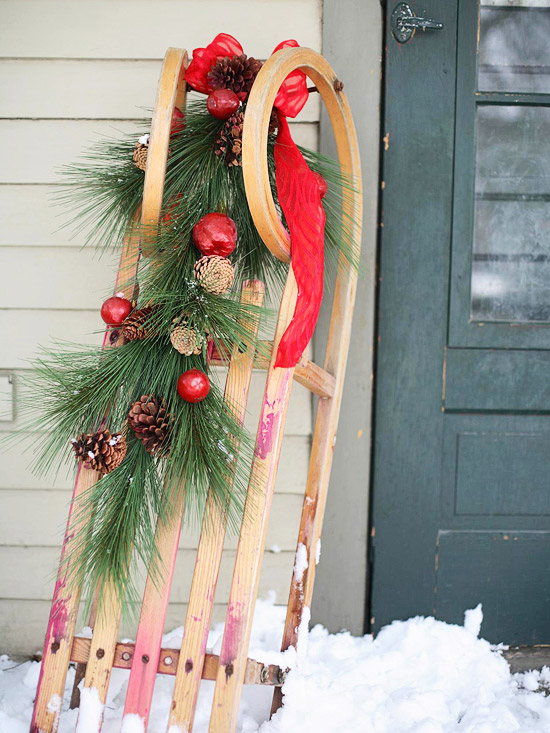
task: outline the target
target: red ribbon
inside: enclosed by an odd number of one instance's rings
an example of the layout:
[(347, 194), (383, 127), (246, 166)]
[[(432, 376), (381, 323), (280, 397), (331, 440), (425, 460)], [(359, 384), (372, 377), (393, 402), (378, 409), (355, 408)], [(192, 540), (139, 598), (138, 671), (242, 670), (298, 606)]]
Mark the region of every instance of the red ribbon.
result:
[(291, 137), (286, 117), (279, 111), (279, 129), (274, 150), (278, 199), (284, 214), (290, 235), (293, 270), (298, 290), (294, 315), (279, 344), (275, 367), (293, 367), (298, 363), (313, 334), (317, 321), (323, 294), (325, 212), (323, 208), (317, 179), (307, 164)]

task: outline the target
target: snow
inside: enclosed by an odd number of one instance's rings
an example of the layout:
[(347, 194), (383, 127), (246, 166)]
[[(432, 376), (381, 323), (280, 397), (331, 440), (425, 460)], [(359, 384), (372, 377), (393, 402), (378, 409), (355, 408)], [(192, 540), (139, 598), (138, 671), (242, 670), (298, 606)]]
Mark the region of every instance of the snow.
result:
[(294, 569), (294, 576), (296, 583), (301, 584), (303, 580), (303, 576), (305, 571), (308, 567), (307, 547), (303, 543), (299, 543), (297, 548)]
[[(550, 699), (539, 691), (550, 686), (550, 669), (511, 675), (500, 649), (478, 637), (483, 618), (481, 606), (466, 612), (464, 626), (446, 624), (431, 618), (416, 617), (407, 621), (397, 621), (384, 628), (374, 640), (371, 636), (355, 637), (347, 632), (332, 634), (319, 625), (308, 632), (309, 609), (305, 609), (299, 633), (298, 651), (278, 652), (286, 609), (274, 604), (274, 594), (257, 604), (249, 655), (266, 663), (278, 663), (291, 668), (284, 685), (285, 705), (268, 721), (272, 690), (267, 687), (245, 686), (238, 725), (239, 733), (385, 733), (485, 733), (550, 731)], [(0, 733), (27, 733), (41, 664), (35, 662), (16, 663), (0, 655)], [(104, 709), (95, 689), (83, 690), (81, 712), (67, 710), (75, 671), (70, 668), (63, 702), (59, 732), (73, 732), (78, 718), (78, 733), (92, 733), (104, 712), (104, 733), (120, 732), (128, 672), (116, 668), (112, 673), (108, 699)], [(159, 674), (151, 711), (149, 733), (165, 732), (174, 678)], [(213, 694), (213, 682), (202, 683), (193, 733), (206, 733)], [(123, 733), (142, 733), (143, 726), (139, 716), (125, 716)], [(210, 633), (208, 647), (216, 652), (220, 647), (224, 626), (219, 624)], [(184, 629), (180, 628), (163, 637), (163, 647), (179, 646)], [(52, 698), (49, 703), (53, 709), (61, 702)]]
[(473, 635), (473, 636), (478, 637), (480, 633), (483, 616), (482, 607), (479, 603), (478, 606), (465, 612), (464, 621), (464, 626), (465, 630)]

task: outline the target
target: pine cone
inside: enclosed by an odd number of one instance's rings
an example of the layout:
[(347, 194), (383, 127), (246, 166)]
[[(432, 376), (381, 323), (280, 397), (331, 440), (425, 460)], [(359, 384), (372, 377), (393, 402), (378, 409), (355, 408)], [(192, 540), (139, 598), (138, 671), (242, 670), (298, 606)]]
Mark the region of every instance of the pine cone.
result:
[(229, 89), (240, 95), (248, 95), (252, 87), (254, 81), (262, 65), (262, 62), (244, 54), (231, 57), (220, 58), (208, 74), (208, 80), (209, 84), (212, 89)]
[(150, 320), (157, 308), (156, 306), (147, 306), (140, 309), (134, 309), (122, 324), (122, 334), (128, 341), (141, 340), (151, 335), (152, 332)]
[(172, 422), (171, 416), (167, 414), (165, 400), (160, 401), (154, 396), (143, 395), (140, 399), (133, 404), (128, 415), (129, 425), (149, 453), (154, 454), (162, 447), (166, 447), (168, 433)]
[(242, 149), (242, 139), (244, 116), (242, 112), (238, 111), (229, 117), (221, 128), (220, 134), (215, 143), (215, 153), (219, 156), (224, 156), (227, 165), (239, 166), (243, 164), (241, 155)]
[(186, 321), (179, 318), (174, 320), (174, 326), (170, 335), (170, 339), (173, 346), (177, 351), (184, 355), (189, 356), (193, 354), (198, 354), (202, 353), (202, 347), (207, 338), (202, 334), (198, 333), (194, 328), (188, 326)]
[(149, 143), (149, 136), (148, 134), (141, 137), (136, 144), (133, 154), (133, 160), (135, 164), (140, 170), (145, 171), (147, 159)]
[(119, 466), (122, 462), (126, 454), (127, 447), (125, 437), (120, 433), (112, 434), (107, 430), (102, 430), (94, 434), (80, 434), (76, 440), (71, 441), (76, 456), (82, 463), (85, 468), (95, 470), (104, 475), (110, 472)]
[(233, 282), (234, 276), (234, 268), (228, 259), (220, 256), (213, 255), (211, 256), (202, 256), (196, 263), (194, 269), (195, 280), (208, 292), (217, 295), (223, 294), (229, 290)]

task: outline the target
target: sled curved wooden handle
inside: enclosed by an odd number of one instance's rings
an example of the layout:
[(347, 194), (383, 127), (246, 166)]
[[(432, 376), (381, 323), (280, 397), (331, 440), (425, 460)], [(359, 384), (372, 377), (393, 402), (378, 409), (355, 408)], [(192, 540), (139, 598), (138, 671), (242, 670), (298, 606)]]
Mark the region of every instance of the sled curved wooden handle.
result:
[(182, 110), (185, 106), (186, 86), (184, 77), (188, 58), (187, 52), (183, 49), (169, 48), (166, 53), (161, 71), (151, 126), (142, 204), (143, 245), (142, 250), (145, 256), (150, 256), (150, 248), (147, 243), (155, 238), (163, 202), (163, 197), (173, 111), (175, 106)]
[(359, 235), (354, 238), (359, 247), (362, 204), (360, 160), (356, 133), (349, 105), (343, 92), (335, 90), (336, 74), (325, 58), (311, 49), (300, 47), (283, 49), (273, 55), (265, 62), (256, 78), (248, 99), (243, 128), (242, 162), (244, 182), (249, 206), (255, 225), (265, 244), (276, 257), (285, 262), (290, 262), (290, 243), (288, 234), (281, 222), (271, 193), (267, 157), (268, 127), (274, 100), (283, 81), (293, 70), (300, 69), (313, 81), (325, 104), (332, 124), (342, 173), (352, 181), (354, 187), (346, 213), (350, 215), (352, 222), (356, 222)]

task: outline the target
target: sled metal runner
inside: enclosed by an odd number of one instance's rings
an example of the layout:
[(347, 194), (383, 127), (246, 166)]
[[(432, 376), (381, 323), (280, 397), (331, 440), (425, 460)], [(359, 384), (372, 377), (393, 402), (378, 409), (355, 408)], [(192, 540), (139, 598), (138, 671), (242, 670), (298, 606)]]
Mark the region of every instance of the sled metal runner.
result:
[[(66, 585), (68, 574), (66, 548), (75, 531), (86, 531), (72, 526), (75, 499), (101, 478), (94, 470), (78, 470), (45, 642), (42, 665), (31, 725), (32, 733), (56, 732), (62, 708), (52, 702), (63, 698), (69, 662), (85, 665), (84, 688), (95, 689), (100, 702), (105, 703), (112, 667), (130, 669), (124, 714), (140, 715), (146, 730), (157, 673), (176, 676), (168, 727), (182, 733), (192, 731), (201, 679), (216, 680), (210, 725), (211, 733), (235, 731), (243, 683), (274, 686), (273, 712), (281, 705), (285, 670), (248, 659), (248, 646), (287, 410), (294, 380), (307, 387), (319, 399), (297, 547), (305, 547), (308, 564), (300, 580), (292, 576), (281, 650), (296, 644), (304, 612), (311, 604), (315, 575), (317, 546), (321, 533), (341, 401), (356, 289), (356, 272), (341, 255), (335, 285), (325, 362), (322, 368), (304, 357), (295, 368), (274, 368), (278, 344), (293, 315), (297, 288), (291, 264), (282, 297), (273, 341), (258, 358), (251, 347), (244, 354), (235, 348), (231, 351), (224, 397), (241, 423), (244, 419), (253, 367), (267, 370), (250, 484), (238, 544), (220, 655), (207, 654), (206, 647), (222, 554), (227, 518), (210, 495), (207, 500), (180, 649), (162, 649), (161, 644), (185, 506), (182, 500), (173, 520), (157, 526), (156, 541), (163, 567), (150, 570), (145, 589), (135, 644), (117, 643), (121, 612), (114, 591), (102, 595), (91, 640), (74, 636), (80, 593)], [(269, 118), (277, 91), (287, 75), (297, 68), (303, 70), (315, 85), (325, 104), (333, 127), (341, 169), (355, 187), (345, 205), (346, 225), (351, 228), (357, 255), (360, 247), (362, 210), (360, 162), (354, 126), (348, 104), (334, 71), (323, 57), (308, 48), (287, 48), (275, 53), (262, 67), (250, 93), (244, 122), (242, 160), (247, 199), (253, 220), (266, 246), (280, 260), (291, 263), (289, 238), (277, 213), (269, 185), (267, 147)], [(137, 271), (140, 250), (148, 254), (148, 236), (154, 236), (161, 211), (173, 107), (185, 108), (186, 51), (172, 48), (167, 51), (162, 68), (152, 122), (141, 214), (143, 227), (141, 237), (131, 231), (123, 244), (117, 283), (128, 282)], [(256, 280), (243, 283), (241, 302), (262, 305), (264, 284)], [(210, 364), (228, 364), (216, 352)], [(166, 486), (168, 499), (175, 487)]]

